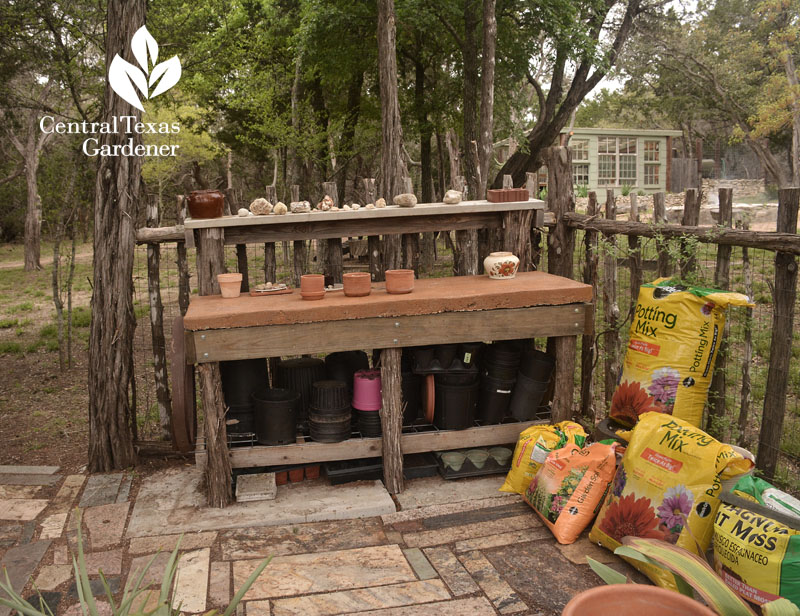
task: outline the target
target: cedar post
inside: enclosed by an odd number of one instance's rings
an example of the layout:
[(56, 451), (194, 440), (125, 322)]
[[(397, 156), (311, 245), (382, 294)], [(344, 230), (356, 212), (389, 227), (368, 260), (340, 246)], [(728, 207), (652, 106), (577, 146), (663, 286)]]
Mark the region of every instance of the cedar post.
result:
[[(402, 236), (403, 267), (407, 269), (413, 269), (417, 277), (419, 273), (420, 252), (419, 233), (409, 233)], [(403, 192), (413, 194), (413, 185), (412, 178), (405, 176), (403, 179)]]
[[(177, 257), (177, 264), (179, 285), (178, 300), (181, 315), (185, 316), (189, 306), (190, 290), (190, 280), (186, 241), (176, 241)], [(184, 200), (183, 195), (179, 195), (177, 199), (177, 225), (183, 225), (185, 217)]]
[[(305, 240), (293, 240), (293, 264), (294, 284), (298, 289), (300, 286), (300, 277), (303, 275), (307, 259), (307, 248)], [(300, 200), (300, 185), (291, 185), (291, 202), (296, 202)]]
[[(594, 423), (598, 419), (596, 410), (593, 401), (594, 386), (593, 381), (593, 370), (595, 358), (594, 334), (583, 334), (581, 341), (581, 381), (580, 408), (582, 416), (589, 419)], [(587, 229), (584, 236), (585, 261), (583, 275), (583, 282), (592, 286), (593, 292), (593, 304), (597, 305), (598, 268), (599, 264), (598, 247), (598, 232)], [(597, 197), (595, 190), (588, 193), (587, 215), (596, 216), (598, 212)]]
[[(221, 389), (221, 376), (218, 362), (199, 364), (198, 371), (200, 376), (201, 392), (204, 414), (204, 425), (207, 455), (207, 461), (204, 472), (208, 495), (208, 505), (214, 507), (225, 507), (232, 500), (231, 469), (228, 453), (225, 417), (226, 412)], [(221, 228), (197, 229), (197, 267), (198, 291), (200, 295), (218, 294), (220, 291), (216, 275), (225, 271), (224, 258), (224, 233)]]
[[(604, 335), (605, 371), (604, 394), (606, 404), (609, 408), (615, 390), (619, 367), (619, 350), (620, 338), (618, 329), (619, 325), (619, 312), (617, 292), (618, 280), (618, 273), (616, 252), (617, 242), (616, 237), (612, 234), (604, 234), (610, 249), (604, 257), (603, 282), (603, 296), (605, 327), (607, 331)], [(613, 221), (616, 217), (616, 211), (615, 198), (613, 189), (607, 189), (605, 208), (606, 218)]]
[[(567, 147), (556, 146), (545, 149), (545, 160), (548, 167), (548, 190), (547, 199), (548, 209), (555, 215), (556, 225), (548, 237), (548, 269), (551, 274), (572, 278), (573, 272), (573, 255), (575, 240), (575, 230), (569, 227), (563, 218), (563, 214), (574, 211), (575, 206), (572, 177), (571, 153)], [(548, 338), (547, 351), (555, 356), (556, 362), (554, 381), (554, 393), (552, 405), (552, 421), (556, 423), (571, 418), (573, 410), (573, 384), (576, 356), (576, 338), (571, 336)]]
[[(728, 443), (728, 435), (722, 433), (722, 424), (715, 425), (714, 418), (721, 419), (726, 415), (726, 384), (725, 377), (727, 358), (727, 340), (730, 328), (730, 323), (726, 320), (723, 336), (718, 349), (714, 372), (709, 390), (709, 415), (706, 429)], [(717, 245), (717, 250), (714, 285), (718, 289), (727, 290), (730, 285), (730, 260), (732, 247), (727, 245)], [(720, 188), (718, 192), (719, 198), (719, 216), (718, 223), (720, 227), (731, 228), (733, 215), (732, 210), (732, 188)]]
[[(639, 236), (633, 235), (628, 236), (629, 259), (630, 279), (630, 308), (632, 311), (637, 302), (638, 298), (639, 289), (643, 282), (642, 259)], [(630, 209), (629, 220), (635, 222), (639, 222), (638, 201), (638, 197), (635, 193), (631, 192), (629, 196), (630, 200)]]
[[(265, 282), (277, 282), (276, 247), (274, 242), (268, 242), (264, 244), (264, 266)], [(277, 191), (275, 185), (270, 185), (265, 187), (265, 198), (274, 206), (277, 202)]]
[[(332, 238), (327, 240), (327, 258), (324, 267), (324, 271), (332, 277), (334, 283), (341, 283), (343, 274), (342, 251), (342, 238)], [(338, 190), (336, 182), (323, 182), (323, 192), (332, 198), (335, 207), (339, 207), (339, 199)]]
[[(530, 247), (531, 269), (535, 270), (539, 269), (540, 260), (542, 248), (541, 247), (541, 241), (542, 235), (538, 227), (538, 221), (532, 221), (532, 225), (530, 229)], [(538, 190), (537, 182), (538, 174), (534, 172), (526, 172), (526, 188), (528, 191), (529, 199), (534, 199), (538, 198)]]
[[(455, 231), (454, 275), (476, 275), (478, 272), (478, 239), (477, 230), (473, 229), (459, 230)], [(467, 187), (463, 176), (457, 176), (454, 181), (454, 189), (466, 194)]]
[[(368, 236), (369, 269), (372, 281), (380, 281), (384, 279), (382, 264), (382, 260), (380, 236)], [(365, 196), (366, 203), (374, 203), (376, 199), (375, 178), (364, 178)]]
[[(699, 223), (700, 207), (700, 194), (697, 189), (691, 188), (686, 190), (684, 209), (682, 221), (682, 226), (697, 226)], [(690, 252), (686, 241), (682, 239), (680, 243), (681, 247), (680, 270), (681, 278), (685, 280), (690, 275), (696, 270), (696, 256), (693, 251)]]
[[(741, 367), (742, 378), (740, 410), (738, 420), (738, 446), (747, 447), (746, 431), (749, 409), (751, 402), (751, 378), (750, 369), (752, 358), (753, 308), (747, 307), (745, 311), (744, 332), (744, 344)], [(745, 294), (752, 299), (752, 272), (748, 247), (742, 247), (742, 274)], [(740, 226), (745, 230), (749, 229), (749, 225), (746, 221), (742, 221)]]
[[(666, 247), (666, 243), (662, 240), (656, 240), (656, 247), (658, 256), (657, 263), (657, 277), (668, 277), (671, 273), (671, 269), (669, 257)], [(665, 193), (661, 192), (653, 194), (654, 205), (653, 218), (653, 224), (657, 227), (666, 223), (665, 198)]]
[(403, 460), (400, 442), (403, 413), (401, 403), (401, 348), (390, 348), (381, 350), (381, 372), (382, 408), (380, 412), (382, 428), (382, 451), (384, 474), (384, 483), (389, 493), (394, 494), (403, 492)]
[[(168, 379), (166, 349), (163, 321), (163, 307), (160, 286), (160, 245), (156, 243), (148, 243), (147, 250), (148, 287), (153, 358), (154, 377), (156, 388), (156, 393), (162, 437), (165, 440), (169, 440), (171, 434), (170, 417), (172, 406)], [(157, 227), (159, 223), (158, 200), (151, 198), (147, 204), (146, 217), (146, 224), (150, 227)]]
[[(789, 366), (792, 349), (793, 315), (796, 295), (797, 275), (797, 264), (794, 256), (787, 253), (777, 252), (775, 258), (775, 280), (773, 296), (773, 315), (769, 364), (756, 466), (769, 481), (774, 477), (779, 459), (782, 430), (786, 405), (787, 387), (790, 379)], [(780, 189), (777, 228), (777, 232), (797, 233), (798, 207), (800, 200), (800, 187)]]

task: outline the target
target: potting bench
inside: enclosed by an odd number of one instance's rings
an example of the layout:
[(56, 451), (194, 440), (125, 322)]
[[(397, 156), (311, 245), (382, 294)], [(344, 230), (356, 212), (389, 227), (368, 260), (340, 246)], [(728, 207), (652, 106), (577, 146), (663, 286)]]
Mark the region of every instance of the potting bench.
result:
[[(187, 363), (199, 364), (205, 422), (205, 441), (196, 451), (197, 464), (205, 465), (211, 501), (212, 483), (228, 482), (229, 467), (268, 466), (383, 456), (387, 488), (394, 493), (402, 490), (402, 454), (513, 442), (531, 422), (476, 427), (465, 430), (402, 434), (399, 351), (408, 346), (488, 340), (580, 335), (591, 332), (593, 315), (592, 287), (572, 280), (540, 272), (520, 272), (515, 279), (496, 281), (482, 275), (418, 280), (411, 295), (388, 295), (382, 283), (373, 283), (372, 295), (355, 299), (334, 292), (321, 301), (303, 301), (297, 290), (293, 294), (225, 299), (217, 295), (216, 274), (224, 271), (223, 245), (284, 240), (340, 238), (345, 236), (476, 228), (509, 228), (516, 223), (515, 216), (531, 211), (541, 220), (542, 201), (515, 203), (469, 202), (453, 206), (424, 204), (411, 209), (402, 208), (186, 221), (186, 228), (195, 232), (200, 296), (193, 298), (184, 320)], [(383, 350), (383, 437), (362, 438), (331, 444), (308, 442), (279, 446), (258, 446), (227, 449), (218, 361), (374, 348)], [(575, 366), (557, 365), (557, 370), (573, 372)]]

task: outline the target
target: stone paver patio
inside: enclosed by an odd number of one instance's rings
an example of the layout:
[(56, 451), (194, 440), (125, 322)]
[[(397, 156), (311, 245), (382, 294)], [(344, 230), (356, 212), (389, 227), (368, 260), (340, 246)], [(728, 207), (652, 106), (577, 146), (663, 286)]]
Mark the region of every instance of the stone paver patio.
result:
[[(82, 508), (84, 545), (95, 592), (102, 597), (100, 570), (119, 595), (127, 580), (153, 559), (144, 584), (157, 589), (169, 554), (183, 533), (175, 599), (187, 615), (225, 606), (263, 557), (274, 558), (246, 595), (239, 613), (251, 616), (358, 614), (362, 616), (533, 614), (557, 615), (572, 595), (600, 583), (584, 560), (587, 554), (641, 579), (629, 566), (583, 537), (572, 546), (560, 546), (520, 497), (497, 492), (503, 476), (445, 481), (435, 477), (408, 481), (405, 492), (393, 500), (377, 481), (331, 486), (323, 479), (279, 486), (277, 500), (236, 504), (224, 510), (205, 509), (199, 485), (199, 470), (181, 465), (135, 481), (130, 472), (88, 476), (60, 474), (58, 467), (0, 467), (0, 567), (7, 567), (11, 584), (27, 598), (35, 593), (33, 581), (56, 614), (79, 614), (69, 551), (75, 548), (75, 507)], [(10, 611), (0, 606), (0, 616), (8, 616)]]

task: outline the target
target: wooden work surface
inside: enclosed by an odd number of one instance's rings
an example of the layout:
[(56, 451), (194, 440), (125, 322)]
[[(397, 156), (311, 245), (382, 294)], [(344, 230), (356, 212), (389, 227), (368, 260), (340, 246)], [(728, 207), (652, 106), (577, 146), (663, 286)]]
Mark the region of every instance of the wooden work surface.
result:
[(437, 314), (448, 312), (475, 311), (584, 303), (592, 301), (592, 286), (542, 272), (521, 272), (512, 280), (494, 280), (484, 276), (468, 276), (416, 280), (413, 293), (392, 296), (385, 291), (385, 283), (373, 283), (371, 296), (357, 298), (345, 296), (341, 291), (328, 294), (323, 300), (307, 301), (301, 298), (299, 290), (287, 295), (253, 297), (246, 294), (234, 299), (224, 299), (219, 295), (193, 297), (184, 320), (185, 329), (193, 331), (215, 329), (284, 325), (382, 317), (394, 317)]

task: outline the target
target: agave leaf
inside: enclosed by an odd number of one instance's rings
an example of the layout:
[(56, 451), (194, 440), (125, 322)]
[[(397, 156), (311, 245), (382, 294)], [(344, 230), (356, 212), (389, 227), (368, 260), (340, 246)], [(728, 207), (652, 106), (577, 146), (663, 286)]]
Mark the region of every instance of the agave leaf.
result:
[(174, 549), (171, 554), (166, 566), (162, 580), (159, 596), (159, 605), (165, 604), (169, 606), (170, 600), (170, 596), (172, 592), (176, 577), (179, 558), (178, 553), (182, 539), (182, 534), (178, 540)]
[(624, 584), (628, 582), (628, 578), (622, 574), (605, 564), (599, 562), (587, 556), (586, 559), (591, 569), (607, 584)]
[(687, 550), (659, 540), (628, 536), (623, 539), (623, 544), (639, 551), (662, 567), (681, 577), (692, 586), (711, 608), (723, 616), (755, 616), (755, 612), (731, 589), (718, 577), (716, 573), (706, 562)]
[(81, 526), (82, 522), (82, 517), (80, 509), (76, 507), (75, 509), (77, 532), (77, 542), (78, 554), (77, 559), (73, 554), (73, 568), (75, 573), (76, 583), (76, 588), (78, 592), (81, 608), (84, 615), (90, 614), (93, 616), (98, 616), (98, 611), (90, 585), (83, 547)]
[(249, 588), (263, 571), (272, 559), (272, 555), (263, 561), (248, 578), (240, 589), (236, 593), (231, 603), (224, 612), (223, 616), (230, 616), (235, 612), (236, 608)]
[(800, 616), (800, 608), (796, 605), (784, 597), (778, 599), (762, 605), (762, 612), (763, 616)]

